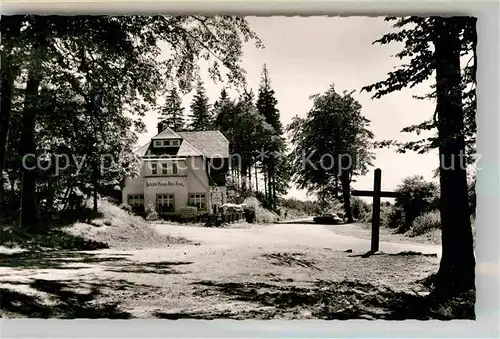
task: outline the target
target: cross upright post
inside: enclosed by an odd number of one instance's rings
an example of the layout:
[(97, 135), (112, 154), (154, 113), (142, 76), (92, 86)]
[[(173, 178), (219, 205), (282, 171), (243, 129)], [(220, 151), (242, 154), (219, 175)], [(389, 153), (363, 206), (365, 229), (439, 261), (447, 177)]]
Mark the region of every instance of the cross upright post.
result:
[(377, 168), (374, 172), (374, 186), (373, 191), (363, 190), (354, 190), (350, 193), (354, 196), (373, 197), (372, 212), (372, 229), (371, 246), (371, 250), (365, 255), (368, 256), (380, 250), (379, 249), (380, 217), (380, 212), (381, 208), (380, 203), (381, 197), (388, 198), (398, 198), (400, 195), (400, 193), (391, 191), (381, 191), (381, 169)]
[(381, 169), (377, 168), (374, 173), (374, 183), (373, 202), (372, 207), (373, 211), (372, 218), (372, 230), (371, 247), (371, 251), (374, 253), (379, 250), (379, 242), (380, 220), (380, 209), (381, 187)]

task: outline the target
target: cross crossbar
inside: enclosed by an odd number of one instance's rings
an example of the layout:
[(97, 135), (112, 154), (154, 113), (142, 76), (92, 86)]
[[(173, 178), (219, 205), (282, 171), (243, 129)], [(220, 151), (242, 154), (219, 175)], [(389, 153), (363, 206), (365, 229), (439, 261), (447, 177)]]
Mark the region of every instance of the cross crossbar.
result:
[[(372, 191), (362, 190), (353, 190), (350, 195), (357, 196), (372, 197), (374, 196), (376, 192)], [(389, 191), (380, 191), (379, 194), (380, 197), (389, 198), (397, 198), (401, 195), (397, 192)]]

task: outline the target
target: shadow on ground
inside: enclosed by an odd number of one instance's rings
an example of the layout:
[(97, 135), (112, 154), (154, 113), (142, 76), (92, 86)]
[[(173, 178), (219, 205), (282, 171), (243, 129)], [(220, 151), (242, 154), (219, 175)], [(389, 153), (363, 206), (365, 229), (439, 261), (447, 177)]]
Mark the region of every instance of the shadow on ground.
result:
[(111, 255), (95, 254), (86, 252), (66, 251), (31, 251), (19, 252), (11, 254), (0, 254), (0, 266), (22, 269), (51, 269), (70, 270), (85, 269), (97, 264), (103, 266), (107, 271), (125, 273), (142, 273), (165, 274), (180, 274), (181, 272), (172, 268), (172, 267), (191, 264), (193, 262), (140, 262), (132, 261), (127, 258), (130, 254)]
[(198, 313), (156, 313), (155, 317), (167, 319), (179, 319), (183, 318), (204, 319), (226, 318), (233, 319), (274, 319), (278, 318), (293, 319), (313, 318), (326, 320), (369, 319), (401, 320), (410, 319), (428, 320), (433, 319), (445, 320), (458, 319), (475, 319), (474, 306), (475, 296), (473, 292), (445, 302), (437, 302), (431, 298), (414, 293), (398, 292), (385, 288), (353, 281), (331, 282), (319, 280), (313, 288), (300, 288), (292, 286), (282, 286), (260, 283), (225, 283), (209, 281), (202, 281), (195, 283), (199, 288), (196, 294), (200, 296), (217, 295), (223, 295), (227, 300), (251, 303), (254, 307), (249, 311), (226, 311)]
[(278, 224), (317, 224), (312, 220), (294, 220), (290, 221), (278, 221), (274, 223)]
[(48, 250), (44, 251), (40, 250), (34, 250), (7, 254), (0, 254), (0, 262), (2, 267), (20, 268), (27, 269), (72, 269), (87, 268), (88, 266), (83, 265), (79, 266), (76, 264), (94, 264), (110, 262), (115, 262), (127, 260), (127, 254), (119, 255), (106, 255), (108, 256), (72, 251), (66, 251)]
[(140, 263), (129, 263), (125, 265), (118, 267), (107, 269), (108, 271), (122, 273), (141, 273), (164, 274), (183, 274), (188, 272), (184, 272), (171, 268), (174, 267), (188, 265), (194, 263), (192, 262), (142, 262)]
[(98, 318), (119, 319), (128, 319), (132, 317), (130, 313), (120, 310), (117, 302), (106, 302), (104, 298), (101, 299), (103, 289), (133, 293), (138, 293), (151, 286), (139, 285), (123, 280), (116, 280), (100, 281), (92, 283), (86, 283), (79, 281), (57, 281), (36, 279), (26, 284), (15, 282), (9, 282), (10, 285), (23, 285), (33, 290), (36, 294), (21, 292), (16, 289), (0, 288), (0, 308), (2, 312), (2, 317), (6, 316), (11, 318), (18, 317), (41, 318), (61, 318), (66, 319), (83, 318), (94, 319)]
[[(132, 317), (130, 313), (120, 310), (117, 300), (122, 301), (126, 295), (130, 298), (140, 299), (154, 292), (158, 287), (135, 284), (126, 280), (101, 280), (97, 279), (73, 280), (54, 280), (32, 279), (27, 282), (15, 281), (17, 271), (22, 269), (30, 270), (53, 269), (77, 270), (97, 266), (103, 268), (107, 271), (124, 273), (175, 274), (183, 273), (171, 268), (191, 264), (191, 262), (138, 262), (129, 260), (126, 255), (106, 255), (77, 252), (57, 251), (28, 251), (9, 254), (0, 254), (0, 266), (17, 269), (4, 275), (0, 289), (0, 310), (3, 317), (15, 318), (19, 317), (40, 318), (92, 318), (127, 319)], [(11, 276), (11, 281), (4, 278)]]
[[(363, 254), (350, 255), (347, 257), (356, 257), (367, 258), (371, 256), (401, 256), (405, 257), (414, 256), (420, 256), (437, 258), (437, 254), (435, 253), (426, 253), (411, 251), (405, 251), (396, 253), (392, 253), (376, 252), (369, 251)], [(349, 249), (344, 252), (351, 253), (353, 251)]]

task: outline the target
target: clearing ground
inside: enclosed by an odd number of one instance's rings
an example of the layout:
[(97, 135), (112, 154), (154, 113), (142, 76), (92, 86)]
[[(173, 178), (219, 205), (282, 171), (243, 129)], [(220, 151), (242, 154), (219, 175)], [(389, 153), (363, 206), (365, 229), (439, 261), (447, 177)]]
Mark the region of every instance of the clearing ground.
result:
[(441, 310), (430, 310), (423, 305), (421, 295), (427, 294), (427, 288), (415, 282), (436, 272), (439, 264), (440, 245), (404, 242), (382, 235), (379, 254), (366, 258), (361, 257), (369, 248), (369, 240), (362, 236), (361, 226), (327, 226), (311, 224), (309, 219), (285, 224), (262, 225), (249, 228), (207, 228), (160, 224), (154, 226), (161, 234), (188, 239), (189, 243), (166, 244), (158, 247), (131, 249), (110, 249), (82, 252), (46, 251), (20, 251), (1, 254), (2, 262), (0, 276), (3, 317), (120, 318), (177, 318), (290, 319), (319, 318), (325, 319), (376, 318), (392, 319), (441, 317)]

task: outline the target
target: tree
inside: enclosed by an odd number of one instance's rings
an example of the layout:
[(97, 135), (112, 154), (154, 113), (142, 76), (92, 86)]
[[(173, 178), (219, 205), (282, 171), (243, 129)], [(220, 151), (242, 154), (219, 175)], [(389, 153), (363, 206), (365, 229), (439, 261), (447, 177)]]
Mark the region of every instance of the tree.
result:
[(195, 94), (192, 101), (190, 108), (191, 108), (189, 128), (194, 131), (204, 131), (212, 129), (213, 122), (213, 118), (211, 112), (208, 98), (206, 94), (204, 86), (201, 80), (199, 80), (197, 85)]
[(159, 119), (164, 125), (169, 127), (175, 131), (179, 131), (184, 129), (184, 109), (182, 106), (182, 101), (175, 87), (173, 87), (169, 92), (162, 110), (161, 110)]
[(332, 84), (326, 93), (310, 96), (314, 101), (313, 106), (305, 118), (295, 117), (287, 129), (292, 135), (291, 139), (294, 146), (291, 156), (294, 175), (293, 179), (301, 189), (307, 189), (311, 192), (316, 192), (325, 200), (331, 200), (339, 199), (343, 200), (346, 217), (350, 223), (353, 219), (350, 204), (350, 184), (356, 175), (365, 174), (374, 156), (370, 151), (373, 135), (368, 129), (369, 121), (361, 113), (361, 106), (353, 97), (351, 93), (345, 91), (341, 94), (337, 93)]
[[(21, 225), (34, 230), (39, 223), (37, 210), (42, 200), (39, 196), (45, 187), (50, 187), (50, 196), (56, 196), (68, 186), (66, 197), (75, 189), (92, 192), (94, 199), (103, 186), (112, 184), (114, 175), (101, 174), (97, 167), (99, 162), (95, 155), (109, 152), (131, 160), (132, 146), (136, 139), (130, 133), (132, 129), (140, 130), (144, 128), (141, 118), (156, 103), (157, 95), (168, 84), (177, 83), (181, 91), (190, 91), (192, 81), (199, 73), (198, 60), (207, 59), (210, 78), (218, 82), (225, 76), (229, 84), (240, 85), (244, 84), (244, 72), (239, 63), (242, 52), (242, 42), (251, 40), (261, 47), (261, 43), (244, 19), (225, 16), (212, 17), (188, 16), (171, 17), (159, 16), (81, 16), (75, 17), (53, 16), (16, 16), (2, 19), (2, 63), (7, 59), (10, 71), (19, 66), (19, 71), (7, 73), (2, 66), (2, 106), (1, 137), (4, 163), (15, 168), (7, 168), (7, 175), (22, 182), (21, 199)], [(61, 151), (68, 151), (68, 155), (87, 155), (89, 168), (78, 175), (70, 174), (54, 179), (38, 170), (28, 170), (21, 165), (20, 158), (28, 153), (39, 154), (50, 150), (52, 159)], [(159, 60), (160, 46), (170, 47), (169, 60)], [(17, 91), (11, 83), (22, 82), (22, 90)], [(4, 109), (12, 103), (11, 115), (4, 115)], [(19, 133), (8, 133), (8, 129), (16, 128), (20, 126)], [(113, 165), (113, 171), (124, 171)], [(15, 176), (22, 172), (21, 180)], [(2, 184), (5, 176), (2, 170)]]
[(275, 97), (275, 93), (271, 86), (271, 79), (266, 65), (264, 64), (262, 72), (261, 81), (258, 93), (258, 97), (256, 105), (259, 112), (265, 119), (265, 121), (274, 129), (274, 142), (266, 145), (265, 150), (268, 155), (261, 160), (262, 167), (265, 172), (265, 179), (267, 182), (265, 193), (266, 199), (271, 208), (276, 209), (278, 197), (288, 189), (289, 174), (286, 153), (286, 143), (283, 135), (284, 131), (280, 119), (280, 113), (277, 107), (278, 102)]
[[(438, 136), (425, 146), (424, 150), (434, 147), (439, 147), (440, 165), (439, 173), (441, 203), (440, 208), (442, 227), (442, 256), (439, 270), (436, 276), (436, 294), (448, 294), (474, 288), (475, 264), (472, 230), (469, 214), (467, 179), (464, 156), (468, 147), (474, 144), (475, 136), (475, 123), (473, 123), (475, 112), (475, 91), (476, 45), (477, 37), (475, 27), (476, 19), (469, 17), (431, 17), (427, 18), (413, 17), (399, 18), (390, 18), (386, 20), (397, 20), (394, 26), (399, 31), (387, 34), (377, 41), (383, 45), (396, 41), (404, 41), (405, 47), (397, 56), (409, 58), (409, 62), (394, 72), (389, 73), (388, 79), (364, 88), (368, 91), (375, 91), (374, 97), (379, 97), (407, 87), (412, 87), (435, 75), (434, 92), (427, 95), (436, 99), (436, 108), (433, 119), (408, 130), (416, 130), (437, 128)], [(462, 73), (460, 57), (472, 53), (473, 66), (466, 64)]]

